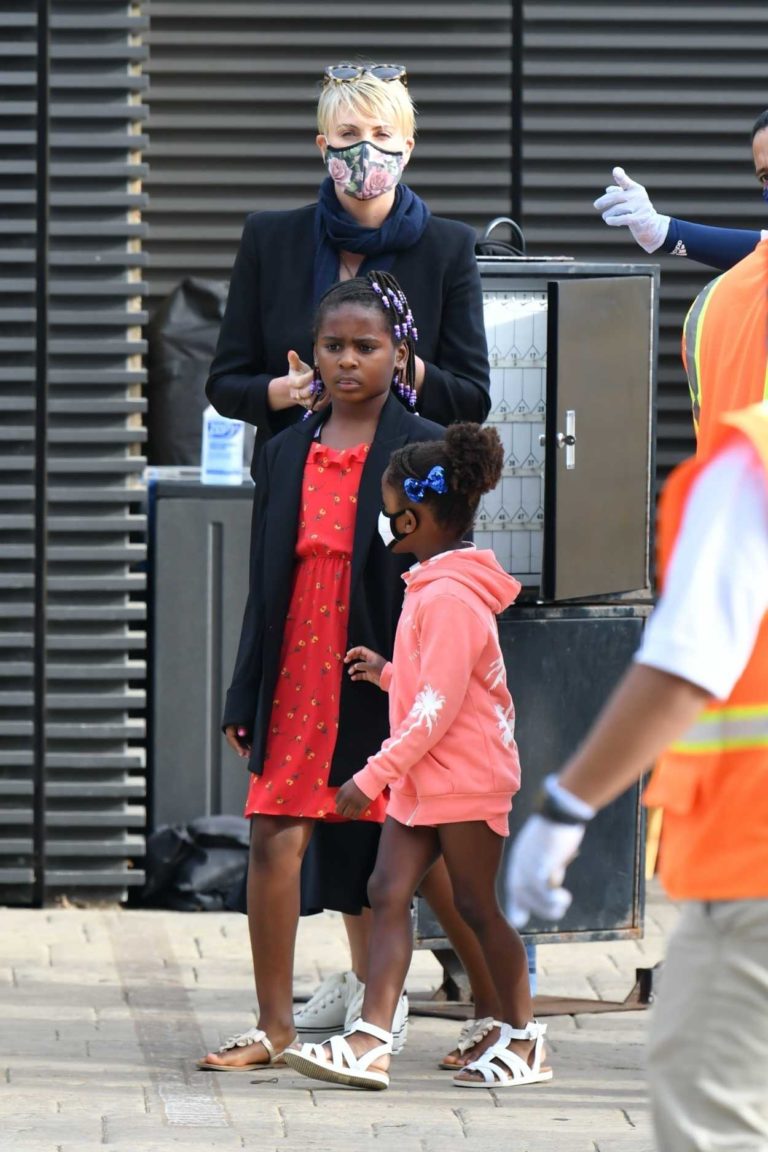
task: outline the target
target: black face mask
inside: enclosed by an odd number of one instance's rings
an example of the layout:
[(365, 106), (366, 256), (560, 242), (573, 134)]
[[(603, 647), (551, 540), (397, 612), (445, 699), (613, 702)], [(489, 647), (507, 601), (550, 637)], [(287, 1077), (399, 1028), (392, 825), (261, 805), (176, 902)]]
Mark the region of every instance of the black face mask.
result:
[(394, 544), (406, 538), (411, 533), (407, 532), (399, 532), (395, 526), (395, 522), (407, 509), (403, 509), (391, 514), (387, 513), (382, 509), (379, 515), (378, 524), (378, 528), (379, 534), (383, 542), (388, 549), (392, 548)]

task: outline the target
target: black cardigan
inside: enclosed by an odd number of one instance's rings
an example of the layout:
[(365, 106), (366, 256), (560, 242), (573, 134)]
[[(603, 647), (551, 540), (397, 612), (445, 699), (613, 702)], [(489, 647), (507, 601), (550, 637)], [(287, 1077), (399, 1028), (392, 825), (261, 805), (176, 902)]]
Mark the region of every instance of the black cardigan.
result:
[[(299, 406), (273, 412), (266, 403), (269, 380), (287, 373), (287, 350), (294, 349), (306, 363), (312, 364), (312, 348), (315, 204), (291, 211), (256, 213), (247, 218), (230, 282), (228, 300), (206, 388), (207, 396), (219, 413), (257, 425), (254, 464), (264, 443), (274, 434), (297, 421), (304, 412)], [(431, 216), (420, 240), (410, 249), (396, 253), (391, 270), (405, 291), (418, 328), (417, 352), (427, 365), (418, 410), (423, 417), (445, 424), (458, 420), (484, 421), (490, 408), (489, 373), (480, 278), (474, 253), (475, 233), (461, 222)]]
[[(254, 499), (250, 585), (233, 679), (226, 698), (223, 725), (243, 725), (253, 734), (249, 770), (261, 775), (276, 682), (279, 675), (284, 626), (291, 593), (304, 464), (316, 430), (330, 413), (323, 412), (295, 425), (268, 441), (260, 454)], [(387, 551), (376, 530), (381, 503), (380, 479), (394, 450), (408, 442), (443, 438), (445, 428), (407, 412), (394, 396), (389, 397), (382, 411), (377, 430), (362, 471), (352, 555), (348, 643), (364, 645), (390, 658), (404, 591), (402, 575), (414, 558), (394, 556)], [(338, 734), (328, 782), (337, 787), (358, 771), (389, 735), (387, 694), (368, 682), (353, 682), (344, 672), (340, 696)]]

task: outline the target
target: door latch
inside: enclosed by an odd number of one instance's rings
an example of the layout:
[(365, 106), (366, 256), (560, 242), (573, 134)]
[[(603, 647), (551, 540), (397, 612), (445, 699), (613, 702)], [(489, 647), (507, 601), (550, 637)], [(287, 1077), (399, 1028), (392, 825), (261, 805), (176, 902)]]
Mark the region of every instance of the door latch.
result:
[[(576, 415), (575, 410), (566, 410), (566, 431), (555, 433), (555, 444), (558, 449), (566, 448), (566, 469), (570, 470), (575, 468), (575, 447), (576, 443), (575, 426), (575, 419)], [(539, 445), (544, 448), (546, 444), (546, 436), (542, 433), (539, 437)]]
[(575, 454), (576, 436), (575, 431), (576, 415), (575, 410), (566, 410), (565, 433), (557, 432), (555, 439), (557, 447), (566, 449), (566, 457), (565, 466), (567, 470), (571, 470), (575, 468)]

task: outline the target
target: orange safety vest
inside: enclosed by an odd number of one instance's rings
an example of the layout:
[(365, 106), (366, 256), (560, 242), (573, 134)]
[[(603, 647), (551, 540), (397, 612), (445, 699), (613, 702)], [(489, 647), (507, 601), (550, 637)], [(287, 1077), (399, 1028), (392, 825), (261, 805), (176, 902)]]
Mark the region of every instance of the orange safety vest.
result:
[(768, 397), (768, 240), (762, 240), (746, 258), (707, 285), (695, 299), (686, 317), (683, 330), (683, 360), (688, 378), (699, 455), (709, 456), (717, 433), (717, 424), (721, 414), (738, 410)]
[[(750, 659), (727, 700), (710, 702), (683, 737), (670, 747), (658, 762), (644, 798), (646, 804), (663, 808), (664, 817), (660, 854), (660, 873), (664, 886), (673, 898), (708, 900), (768, 898), (768, 613), (765, 614)], [(672, 555), (692, 485), (707, 462), (730, 440), (744, 436), (755, 446), (765, 470), (768, 485), (768, 403), (761, 403), (723, 417), (713, 429), (710, 455), (685, 462), (673, 472), (665, 488), (660, 505), (658, 544), (662, 579)]]

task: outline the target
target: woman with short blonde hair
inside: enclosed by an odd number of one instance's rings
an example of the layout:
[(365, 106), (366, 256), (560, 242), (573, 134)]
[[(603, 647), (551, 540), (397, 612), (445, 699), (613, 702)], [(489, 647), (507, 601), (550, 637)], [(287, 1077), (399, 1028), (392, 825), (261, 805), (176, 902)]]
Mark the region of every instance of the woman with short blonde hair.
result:
[(416, 110), (406, 84), (391, 84), (365, 72), (355, 78), (354, 84), (348, 81), (338, 81), (324, 84), (318, 100), (317, 111), (318, 133), (328, 135), (343, 118), (345, 108), (350, 108), (363, 116), (378, 117), (384, 121), (391, 119), (404, 138), (414, 138), (416, 133)]
[(443, 425), (458, 419), (484, 421), (490, 407), (489, 376), (480, 280), (474, 253), (475, 233), (468, 225), (432, 215), (426, 203), (400, 179), (414, 149), (415, 111), (403, 65), (343, 64), (326, 67), (318, 100), (316, 145), (329, 172), (314, 203), (295, 210), (253, 213), (247, 218), (230, 283), (229, 298), (205, 392), (219, 413), (257, 425), (254, 461), (264, 441), (302, 416), (302, 409), (312, 404), (311, 325), (317, 301), (333, 283), (375, 270), (392, 272), (408, 297), (418, 326), (419, 352), (415, 368), (418, 413)]

